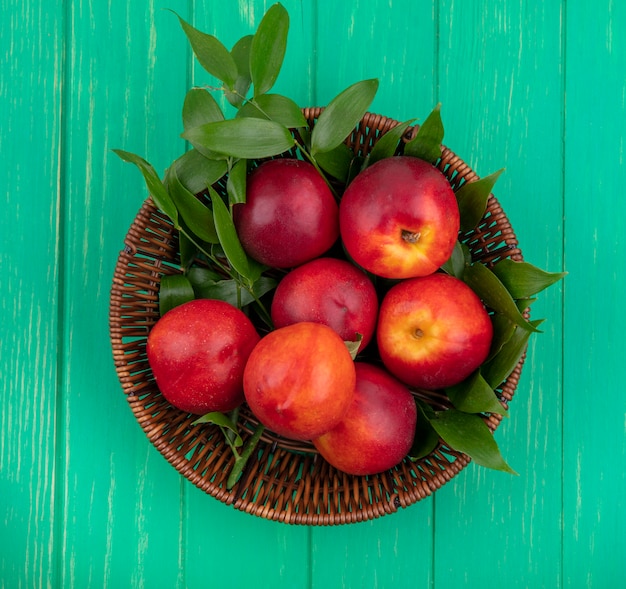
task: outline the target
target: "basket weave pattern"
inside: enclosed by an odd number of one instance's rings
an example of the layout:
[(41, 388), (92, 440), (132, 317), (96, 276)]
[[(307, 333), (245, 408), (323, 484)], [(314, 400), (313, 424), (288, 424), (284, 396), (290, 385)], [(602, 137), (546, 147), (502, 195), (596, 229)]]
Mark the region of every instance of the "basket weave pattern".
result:
[[(159, 318), (158, 292), (162, 275), (179, 273), (178, 236), (171, 223), (148, 199), (143, 204), (127, 233), (124, 250), (120, 253), (115, 269), (110, 300), (110, 333), (116, 370), (128, 402), (138, 422), (153, 445), (187, 479), (213, 497), (240, 510), (268, 519), (294, 524), (331, 525), (370, 520), (409, 506), (430, 495), (460, 472), (470, 461), (468, 457), (440, 443), (428, 457), (414, 462), (407, 459), (389, 471), (371, 476), (349, 476), (333, 468), (321, 458), (310, 444), (283, 439), (267, 430), (261, 439), (254, 459), (249, 460), (239, 481), (229, 492), (225, 484), (235, 459), (219, 428), (210, 424), (191, 425), (198, 417), (173, 408), (163, 397), (157, 388), (146, 357), (146, 341), (149, 330)], [(459, 237), (469, 247), (474, 258), (495, 265), (501, 258), (523, 259), (515, 234), (496, 197), (490, 196), (485, 215), (476, 229)], [(366, 156), (380, 136), (397, 124), (394, 120), (368, 113), (345, 142), (358, 155)], [(455, 188), (479, 177), (457, 156), (444, 146), (438, 166)], [(514, 395), (524, 361), (524, 357), (498, 391), (505, 407)], [(257, 421), (244, 404), (240, 413), (244, 444), (251, 435)], [(433, 393), (424, 399), (436, 408), (450, 407), (448, 400), (441, 394)], [(313, 124), (321, 112), (319, 108), (304, 109), (305, 117)], [(500, 415), (485, 416), (486, 424), (494, 431), (501, 421)]]

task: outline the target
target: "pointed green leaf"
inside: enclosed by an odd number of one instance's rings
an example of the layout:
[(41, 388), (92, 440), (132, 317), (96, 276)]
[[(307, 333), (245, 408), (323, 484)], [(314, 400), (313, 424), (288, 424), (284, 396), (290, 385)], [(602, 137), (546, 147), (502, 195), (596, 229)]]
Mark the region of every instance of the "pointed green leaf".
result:
[[(517, 365), (519, 361), (526, 349), (531, 332), (520, 327), (516, 327), (513, 333), (506, 343), (504, 343), (496, 355), (481, 366), (481, 373), (490, 386), (495, 388), (501, 385), (508, 377)], [(542, 320), (535, 320), (530, 322), (535, 328), (542, 323)]]
[(355, 360), (360, 348), (362, 340), (362, 335), (357, 333), (357, 338), (353, 341), (344, 341), (344, 345), (345, 344), (350, 354), (352, 359)]
[(187, 92), (184, 101), (182, 114), (184, 130), (199, 126), (203, 124), (224, 120), (224, 116), (220, 107), (211, 94), (204, 89), (194, 88)]
[(321, 113), (313, 129), (311, 139), (311, 152), (314, 156), (320, 152), (330, 151), (346, 139), (366, 113), (378, 89), (378, 80), (371, 79), (355, 83), (336, 96)]
[(177, 159), (166, 172), (165, 177), (165, 182), (169, 189), (170, 180), (174, 170), (181, 184), (194, 195), (204, 191), (225, 175), (228, 170), (228, 165), (225, 159), (214, 160), (206, 157), (193, 147)]
[(493, 266), (493, 272), (507, 288), (513, 298), (518, 299), (524, 299), (536, 294), (562, 279), (566, 273), (553, 273), (547, 272), (527, 262), (517, 262), (508, 258), (502, 260)]
[(280, 124), (269, 120), (250, 118), (237, 118), (208, 124), (186, 130), (182, 135), (186, 139), (200, 151), (207, 150), (211, 152), (218, 152), (224, 155), (244, 159), (253, 159), (269, 157), (285, 152), (295, 145), (295, 140), (287, 128)]
[[(202, 276), (198, 271), (190, 272), (188, 276), (197, 298), (204, 298), (221, 300), (227, 302), (236, 307), (242, 308), (254, 302), (254, 297), (251, 292), (243, 288), (233, 279), (224, 279), (218, 280), (212, 279)], [(258, 298), (275, 288), (277, 281), (268, 277), (262, 276), (255, 282), (253, 291), (255, 296)]]
[(377, 141), (369, 154), (368, 165), (371, 165), (377, 161), (395, 155), (401, 140), (409, 126), (415, 121), (412, 118), (411, 120), (401, 123), (389, 130), (381, 137)]
[(179, 231), (179, 249), (181, 264), (181, 266), (186, 273), (193, 264), (198, 253), (198, 248), (183, 231)]
[(251, 84), (250, 65), (250, 53), (253, 35), (245, 35), (232, 47), (231, 54), (236, 65), (238, 74), (232, 89), (226, 91), (226, 98), (234, 107), (239, 108), (247, 96)]
[(348, 180), (350, 168), (354, 158), (354, 153), (345, 144), (341, 143), (330, 151), (322, 152), (316, 154), (315, 159), (317, 163), (322, 169), (333, 177), (345, 183)]
[(466, 267), (463, 275), (463, 279), (482, 300), (489, 307), (495, 311), (502, 314), (517, 325), (529, 331), (538, 331), (534, 326), (525, 319), (507, 289), (493, 272), (481, 263), (475, 263)]
[(252, 40), (250, 52), (250, 71), (255, 97), (265, 93), (273, 86), (281, 69), (285, 54), (289, 27), (289, 15), (283, 6), (278, 3), (270, 7), (264, 15)]
[(450, 387), (446, 390), (448, 397), (456, 409), (468, 413), (495, 413), (508, 417), (508, 413), (498, 399), (494, 391), (480, 373), (480, 371), (476, 371), (473, 375), (457, 385)]
[(196, 294), (196, 298), (212, 298), (206, 295), (205, 287), (208, 288), (216, 282), (224, 279), (223, 275), (207, 267), (196, 266), (188, 270), (187, 274), (186, 274)]
[(246, 202), (247, 160), (238, 160), (230, 169), (227, 181), (227, 191), (230, 205)]
[(454, 247), (451, 255), (447, 262), (443, 264), (441, 268), (448, 274), (457, 278), (461, 279), (463, 275), (467, 262), (465, 250), (466, 246), (457, 241)]
[(233, 442), (232, 442), (235, 447), (241, 447), (243, 444), (243, 440), (239, 434), (236, 426), (230, 418), (221, 412), (211, 412), (206, 414), (205, 414), (193, 422), (192, 425), (202, 424), (205, 423), (214, 424), (220, 427), (222, 431), (227, 430), (233, 433), (234, 437), (232, 438)]
[[(425, 412), (424, 406), (418, 402), (417, 404), (418, 410), (416, 428), (413, 444), (408, 455), (411, 460), (416, 461), (429, 455), (437, 446), (440, 439), (439, 435), (432, 426)], [(429, 414), (433, 413), (429, 410)]]
[(438, 104), (429, 115), (419, 128), (413, 139), (405, 145), (404, 154), (422, 159), (434, 164), (441, 156), (441, 147), (444, 136), (444, 129), (440, 112), (441, 104)]
[(159, 311), (161, 316), (171, 309), (194, 299), (195, 297), (193, 289), (187, 277), (181, 274), (176, 274), (172, 275), (164, 275), (161, 280), (159, 294)]
[(470, 414), (454, 409), (436, 412), (429, 422), (449, 447), (466, 454), (476, 463), (485, 467), (510, 473), (517, 474), (504, 460), (493, 435), (488, 427), (479, 415)]
[(484, 216), (488, 199), (497, 180), (504, 170), (504, 168), (474, 182), (469, 182), (464, 184), (457, 190), (456, 195), (460, 213), (462, 231), (469, 231), (475, 228)]
[(123, 161), (134, 164), (138, 167), (142, 174), (149, 192), (156, 205), (164, 214), (168, 216), (176, 228), (179, 228), (178, 212), (175, 205), (163, 183), (151, 164), (141, 157), (135, 154), (126, 151), (114, 149), (114, 151)]
[(493, 334), (490, 351), (487, 360), (489, 360), (494, 357), (512, 336), (516, 328), (515, 324), (503, 315), (499, 313), (495, 313), (491, 315), (491, 319), (493, 327)]
[(178, 179), (175, 169), (173, 170), (169, 182), (171, 196), (174, 201), (181, 216), (189, 230), (201, 240), (208, 243), (218, 243), (218, 238), (211, 210), (196, 198), (196, 196), (186, 189)]
[(225, 83), (227, 87), (233, 87), (238, 75), (236, 64), (232, 56), (225, 46), (215, 37), (197, 29), (177, 15), (180, 23), (190, 43), (194, 53), (199, 63), (207, 72)]
[(265, 267), (254, 260), (248, 257), (240, 242), (231, 216), (227, 207), (224, 203), (219, 195), (211, 188), (209, 189), (213, 206), (213, 213), (217, 232), (222, 249), (232, 268), (253, 285), (258, 279)]
[(292, 100), (284, 96), (276, 94), (263, 94), (248, 102), (240, 108), (237, 114), (238, 117), (251, 117), (272, 120), (288, 128), (307, 127), (307, 122), (299, 106)]

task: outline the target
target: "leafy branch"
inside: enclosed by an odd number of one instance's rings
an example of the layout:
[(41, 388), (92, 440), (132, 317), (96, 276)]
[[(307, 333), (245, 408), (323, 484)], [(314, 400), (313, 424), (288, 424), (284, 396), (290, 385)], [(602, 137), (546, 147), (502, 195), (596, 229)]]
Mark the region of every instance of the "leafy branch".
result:
[[(276, 83), (285, 57), (290, 18), (281, 3), (270, 6), (253, 34), (241, 37), (229, 51), (218, 39), (199, 30), (176, 15), (199, 64), (220, 83), (189, 89), (182, 108), (182, 136), (191, 146), (168, 167), (162, 179), (144, 157), (122, 150), (113, 150), (123, 160), (133, 164), (140, 170), (154, 204), (170, 219), (175, 230), (179, 231), (182, 275), (162, 277), (160, 295), (160, 314), (194, 297), (218, 298), (256, 315), (268, 330), (273, 325), (263, 298), (277, 286), (276, 275), (247, 255), (239, 240), (233, 219), (233, 206), (246, 202), (246, 184), (249, 161), (294, 154), (312, 163), (338, 197), (356, 173), (379, 160), (399, 154), (420, 158), (436, 165), (441, 158), (444, 130), (439, 103), (419, 127), (413, 119), (400, 123), (379, 138), (365, 159), (356, 158), (344, 143), (370, 107), (378, 89), (378, 79), (369, 79), (350, 85), (329, 102), (312, 127), (304, 117), (301, 109), (291, 98), (270, 92)], [(536, 294), (561, 279), (564, 274), (546, 272), (527, 263), (502, 260), (492, 267), (472, 259), (468, 246), (458, 241), (450, 258), (440, 269), (466, 282), (490, 309), (494, 331), (492, 348), (486, 362), (465, 381), (444, 391), (453, 408), (437, 410), (418, 400), (419, 418), (415, 444), (408, 457), (415, 460), (428, 455), (440, 440), (484, 466), (514, 473), (504, 460), (483, 416), (492, 413), (508, 416), (497, 390), (516, 367), (542, 320), (529, 321), (525, 312)], [(237, 430), (237, 412), (228, 416), (213, 411), (194, 423), (213, 423), (221, 429), (236, 461), (227, 483), (229, 490), (236, 483), (247, 460), (252, 456), (264, 429), (260, 424), (244, 448)], [(489, 197), (502, 169), (477, 181), (464, 183), (456, 189), (463, 233), (473, 230), (484, 216)], [(235, 117), (227, 118), (212, 93), (221, 93), (235, 110)], [(209, 265), (196, 264), (198, 258)]]

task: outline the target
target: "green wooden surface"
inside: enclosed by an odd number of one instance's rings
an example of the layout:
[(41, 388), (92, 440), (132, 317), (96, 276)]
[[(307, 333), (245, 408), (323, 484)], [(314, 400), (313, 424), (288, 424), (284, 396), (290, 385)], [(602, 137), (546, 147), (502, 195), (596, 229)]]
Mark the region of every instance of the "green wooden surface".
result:
[(615, 588), (626, 583), (626, 400), (619, 376), (623, 353), (618, 345), (626, 323), (620, 304), (626, 289), (622, 257), (626, 239), (625, 171), (626, 101), (626, 4), (607, 0), (490, 0), (283, 1), (291, 16), (289, 52), (277, 89), (304, 105), (323, 105), (351, 82), (378, 76), (382, 86), (371, 110), (399, 119), (424, 116), (441, 100), (447, 144), (483, 175), (507, 167), (495, 190), (516, 231), (526, 259), (545, 268), (570, 272), (565, 281), (541, 295), (532, 314), (548, 317), (544, 333), (534, 339), (510, 415), (495, 434), (505, 457), (521, 476), (513, 477), (471, 465), (428, 500), (372, 522), (329, 528), (292, 527), (249, 516), (208, 497), (184, 479), (151, 446), (129, 410), (114, 371), (108, 336), (108, 299), (113, 269), (125, 233), (146, 194), (140, 175), (110, 152), (115, 147), (144, 154), (161, 172), (183, 148), (178, 113), (189, 85), (212, 83), (191, 59), (183, 34), (169, 8), (230, 44), (255, 27), (269, 3), (255, 0), (138, 0), (132, 3), (100, 0), (0, 0), (0, 175), (6, 194), (0, 222), (0, 588), (112, 587), (181, 588), (266, 586), (292, 588), (480, 587)]

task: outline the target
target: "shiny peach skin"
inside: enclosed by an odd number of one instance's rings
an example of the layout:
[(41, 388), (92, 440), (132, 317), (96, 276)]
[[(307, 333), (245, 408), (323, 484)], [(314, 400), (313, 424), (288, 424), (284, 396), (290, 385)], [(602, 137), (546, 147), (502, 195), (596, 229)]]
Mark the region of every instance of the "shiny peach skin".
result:
[(149, 333), (147, 344), (147, 357), (159, 390), (172, 405), (184, 411), (196, 414), (202, 414), (212, 411), (230, 411), (244, 402), (243, 387), (243, 371), (248, 357), (260, 338), (252, 323), (242, 311), (223, 301), (199, 299), (175, 307), (161, 317)]
[(384, 297), (380, 307), (377, 331), (377, 339), (381, 359), (389, 371), (402, 381), (412, 386), (429, 390), (436, 390), (457, 384), (466, 378), (483, 363), (489, 353), (493, 332), (491, 319), (477, 295), (461, 280), (442, 273), (438, 273), (425, 277), (405, 280), (392, 287)]
[(417, 410), (415, 401), (407, 387), (381, 368), (357, 361), (355, 396), (343, 420), (334, 429), (312, 441), (314, 445), (325, 459), (336, 468), (348, 474), (357, 475), (375, 474), (389, 469), (400, 463), (408, 453), (413, 443), (417, 419)]
[(274, 330), (265, 336), (257, 345), (250, 356), (244, 372), (244, 391), (247, 402), (254, 415), (267, 427), (274, 432), (290, 439), (309, 440), (320, 435), (335, 426), (345, 414), (354, 395), (355, 373), (354, 363), (346, 346), (339, 336), (329, 327), (318, 323), (302, 322)]
[(449, 259), (458, 236), (460, 217), (456, 197), (447, 179), (436, 167), (416, 157), (397, 156), (378, 161), (359, 174), (347, 188), (341, 200), (339, 216), (341, 237), (348, 253), (356, 263), (372, 273), (385, 278), (401, 279), (431, 274)]
[(248, 179), (245, 204), (238, 204), (233, 207), (233, 217), (240, 241), (248, 254), (261, 263), (277, 268), (291, 268), (320, 256), (332, 247), (339, 235), (338, 206), (330, 189), (312, 164), (291, 157), (266, 161), (251, 173)]
[(378, 310), (378, 298), (373, 283), (363, 271), (347, 261), (333, 258), (319, 258), (302, 265), (285, 275), (276, 288), (271, 307), (271, 316), (276, 328), (304, 321), (311, 321), (324, 324), (334, 329), (344, 341), (356, 341), (358, 333), (362, 338), (359, 350), (364, 349), (371, 340), (375, 329)]

